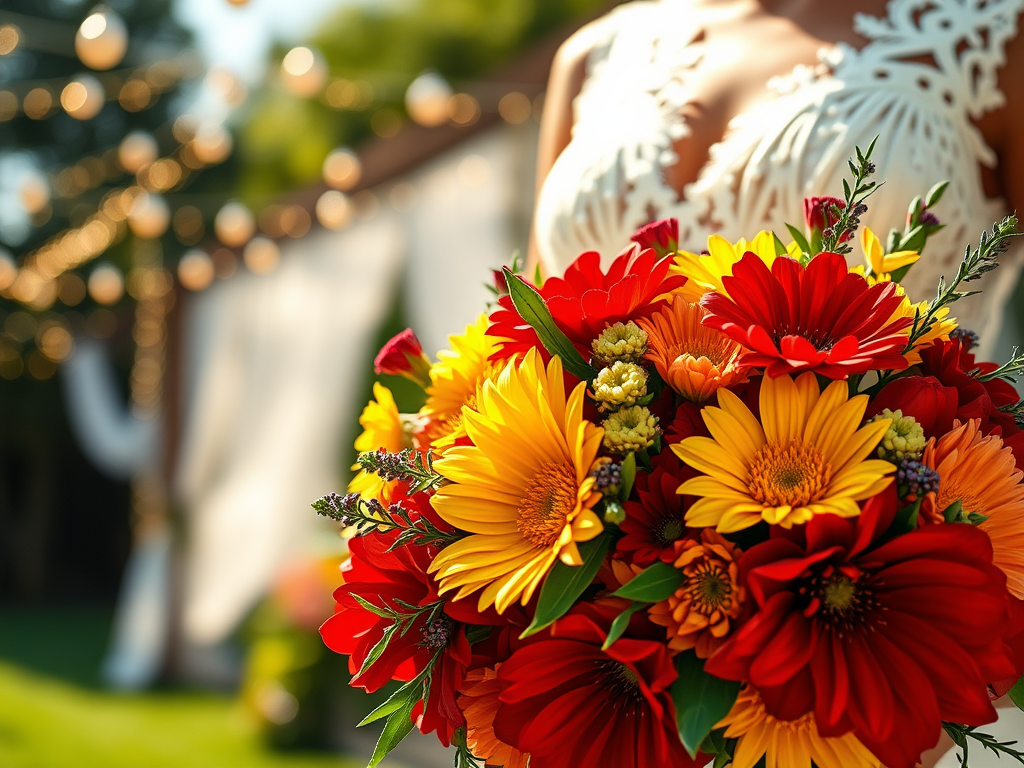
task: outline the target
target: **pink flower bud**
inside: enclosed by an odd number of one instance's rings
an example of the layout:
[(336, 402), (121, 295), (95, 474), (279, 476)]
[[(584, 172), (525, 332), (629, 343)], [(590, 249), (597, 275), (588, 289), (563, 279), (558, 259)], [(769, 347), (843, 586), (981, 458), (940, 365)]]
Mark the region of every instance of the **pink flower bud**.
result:
[(374, 369), (377, 374), (382, 374), (403, 376), (426, 387), (430, 382), (429, 374), (430, 362), (424, 353), (421, 344), (411, 329), (406, 329), (388, 341), (380, 351), (374, 361)]

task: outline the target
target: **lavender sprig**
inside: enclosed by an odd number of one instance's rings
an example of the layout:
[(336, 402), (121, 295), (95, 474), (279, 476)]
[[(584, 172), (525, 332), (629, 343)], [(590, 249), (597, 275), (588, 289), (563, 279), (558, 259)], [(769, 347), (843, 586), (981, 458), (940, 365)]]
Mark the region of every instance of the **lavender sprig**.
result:
[(356, 529), (358, 535), (399, 531), (399, 535), (391, 545), (389, 551), (406, 544), (447, 546), (463, 536), (459, 532), (441, 530), (425, 517), (415, 516), (400, 503), (393, 504), (386, 509), (377, 499), (364, 500), (358, 493), (350, 493), (343, 496), (332, 493), (312, 503), (313, 509), (319, 514), (336, 521), (346, 528), (351, 527)]
[(847, 244), (860, 225), (860, 218), (868, 210), (863, 201), (878, 189), (879, 185), (866, 179), (877, 169), (871, 159), (878, 137), (876, 136), (865, 151), (856, 146), (856, 162), (849, 160), (849, 167), (853, 177), (853, 184), (843, 179), (845, 205), (841, 207), (836, 204), (831, 212), (835, 224), (822, 231), (821, 252), (831, 252), (845, 255), (853, 249)]
[(383, 449), (359, 454), (357, 461), (360, 468), (371, 474), (375, 474), (384, 481), (405, 480), (415, 484), (408, 490), (410, 495), (440, 486), (444, 482), (444, 478), (433, 470), (431, 455), (407, 448), (397, 453), (390, 453)]

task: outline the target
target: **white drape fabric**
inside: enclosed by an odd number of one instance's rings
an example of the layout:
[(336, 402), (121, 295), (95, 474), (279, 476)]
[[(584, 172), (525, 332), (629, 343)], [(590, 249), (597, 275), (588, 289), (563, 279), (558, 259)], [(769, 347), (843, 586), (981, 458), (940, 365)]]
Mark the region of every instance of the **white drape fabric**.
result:
[[(734, 240), (786, 222), (802, 224), (802, 198), (813, 193), (840, 195), (848, 157), (879, 135), (874, 158), (883, 187), (870, 199), (864, 223), (884, 238), (893, 227), (902, 230), (907, 203), (940, 180), (952, 183), (936, 213), (948, 227), (932, 239), (926, 253), (905, 282), (912, 297), (929, 298), (941, 274), (952, 275), (965, 246), (1007, 211), (1005, 201), (984, 196), (981, 167), (992, 167), (997, 159), (971, 121), (1006, 101), (995, 83), (1007, 41), (1014, 36), (1024, 0), (890, 0), (886, 19), (857, 14), (856, 30), (869, 41), (860, 51), (842, 43), (821, 51), (819, 67), (801, 67), (766, 84), (773, 96), (733, 121), (698, 178), (679, 194), (666, 183), (663, 170), (678, 162), (674, 146), (689, 133), (682, 112), (694, 96), (686, 81), (705, 55), (700, 26), (688, 0), (653, 0), (622, 5), (602, 21), (604, 42), (589, 57), (587, 78), (576, 101), (573, 137), (543, 185), (535, 224), (541, 256), (549, 270), (559, 274), (579, 253), (594, 249), (610, 261), (638, 226), (658, 218), (677, 217), (683, 246), (699, 253), (712, 232)], [(990, 348), (995, 343), (1009, 296), (1017, 282), (1022, 260), (1018, 251), (979, 285), (986, 292), (955, 307), (963, 325), (977, 331)]]

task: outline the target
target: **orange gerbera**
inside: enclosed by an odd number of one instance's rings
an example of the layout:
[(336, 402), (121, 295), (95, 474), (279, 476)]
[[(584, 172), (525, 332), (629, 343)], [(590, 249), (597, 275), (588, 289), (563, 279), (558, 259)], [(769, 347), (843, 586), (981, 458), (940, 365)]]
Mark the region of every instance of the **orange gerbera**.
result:
[(654, 623), (668, 628), (669, 648), (679, 651), (695, 649), (698, 657), (707, 658), (720, 646), (731, 627), (731, 621), (738, 616), (744, 600), (744, 588), (739, 584), (738, 548), (712, 529), (704, 529), (699, 540), (689, 539), (675, 542), (677, 557), (673, 564), (685, 575), (685, 580), (671, 597), (650, 607), (649, 616)]
[(648, 334), (648, 351), (645, 357), (653, 362), (659, 374), (672, 389), (693, 402), (704, 402), (720, 388), (730, 386), (742, 380), (746, 374), (746, 367), (738, 363), (744, 349), (737, 343), (719, 331), (700, 324), (706, 313), (700, 306), (677, 295), (670, 306), (661, 310), (648, 319), (639, 320), (640, 324)]
[(493, 668), (487, 667), (471, 670), (466, 676), (458, 700), (458, 706), (466, 718), (467, 746), (476, 757), (485, 761), (487, 766), (500, 766), (504, 768), (527, 768), (530, 757), (498, 739), (494, 731), (494, 722), (500, 702), (501, 685), (497, 675), (500, 663)]
[(851, 733), (838, 737), (823, 737), (819, 735), (813, 712), (793, 721), (778, 720), (767, 713), (761, 697), (753, 688), (746, 686), (740, 692), (730, 712), (716, 727), (726, 727), (725, 739), (737, 739), (732, 768), (753, 768), (764, 756), (766, 768), (812, 768), (812, 764), (820, 768), (882, 768), (880, 761)]
[(934, 499), (927, 500), (940, 513), (959, 500), (965, 514), (977, 513), (988, 518), (978, 526), (990, 536), (993, 548), (993, 563), (1007, 575), (1007, 586), (1014, 596), (1024, 600), (1024, 496), (1023, 471), (1017, 469), (1012, 451), (995, 435), (983, 436), (980, 430), (980, 420), (973, 419), (964, 424), (955, 421), (953, 430), (937, 440), (933, 438), (926, 447), (922, 462), (939, 473), (939, 488)]

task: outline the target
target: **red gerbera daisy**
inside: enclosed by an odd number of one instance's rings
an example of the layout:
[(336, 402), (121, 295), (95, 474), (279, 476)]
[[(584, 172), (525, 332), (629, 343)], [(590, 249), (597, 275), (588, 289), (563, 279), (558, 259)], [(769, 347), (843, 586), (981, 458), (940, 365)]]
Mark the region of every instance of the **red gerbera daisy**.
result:
[[(591, 354), (591, 344), (607, 326), (650, 316), (665, 303), (665, 297), (686, 282), (685, 276), (667, 274), (672, 263), (671, 258), (658, 256), (654, 250), (640, 250), (639, 246), (633, 245), (616, 258), (606, 274), (601, 270), (599, 253), (593, 252), (584, 253), (569, 266), (562, 278), (549, 278), (539, 290), (556, 324), (588, 360)], [(490, 317), (492, 324), (486, 333), (505, 340), (496, 357), (503, 358), (535, 348), (547, 356), (533, 328), (518, 314), (509, 296), (504, 296), (498, 301), (499, 307)]]
[(626, 517), (620, 527), (625, 536), (619, 540), (616, 546), (616, 555), (644, 569), (657, 560), (672, 562), (676, 557), (675, 542), (688, 536), (687, 528), (684, 522), (684, 498), (675, 492), (683, 481), (696, 476), (696, 472), (683, 464), (673, 452), (665, 450), (654, 459), (653, 473), (637, 472), (635, 484), (635, 499), (625, 503)]
[(985, 533), (969, 525), (930, 525), (885, 542), (884, 537), (898, 505), (892, 487), (866, 503), (859, 518), (843, 519), (828, 515), (818, 516), (804, 527), (805, 542), (779, 537), (749, 549), (740, 564), (753, 615), (706, 664), (707, 672), (727, 679), (747, 681), (759, 690), (771, 715), (791, 721), (813, 711), (821, 735), (837, 736), (855, 729), (858, 739), (889, 768), (913, 768), (923, 751), (937, 743), (943, 719), (979, 726), (997, 717), (987, 694), (987, 683), (1008, 677), (1015, 672), (1011, 654), (1003, 639), (1011, 629), (1005, 576), (992, 563), (992, 547)]
[(756, 254), (748, 253), (734, 266), (733, 275), (722, 278), (728, 296), (713, 291), (704, 296), (701, 303), (708, 313), (702, 322), (725, 333), (749, 350), (742, 362), (766, 368), (766, 374), (771, 377), (810, 370), (836, 380), (873, 369), (901, 370), (908, 365), (902, 354), (912, 318), (904, 317), (889, 322), (903, 300), (893, 283), (879, 283), (871, 287), (862, 276), (849, 272), (845, 261), (840, 254), (822, 253), (805, 266), (788, 257), (776, 258), (770, 270)]
[[(497, 738), (531, 755), (530, 768), (565, 768), (569, 766), (591, 766), (595, 768), (658, 768), (662, 766), (688, 767), (700, 765), (685, 752), (676, 730), (674, 710), (669, 688), (678, 676), (663, 640), (623, 637), (605, 651), (600, 650), (608, 627), (620, 607), (610, 611), (591, 604), (582, 604), (574, 613), (558, 621), (551, 636), (518, 649), (499, 670), (501, 705), (494, 722)], [(658, 631), (644, 618), (637, 616), (640, 622)]]
[[(455, 700), (472, 656), (464, 626), (445, 614), (433, 580), (425, 571), (437, 551), (425, 546), (405, 545), (388, 552), (397, 534), (375, 534), (352, 539), (349, 544), (351, 558), (343, 568), (344, 582), (335, 592), (336, 613), (319, 628), (325, 644), (335, 652), (350, 656), (349, 667), (354, 676), (349, 683), (372, 693), (393, 679), (407, 681), (419, 674), (431, 661), (439, 650), (443, 651), (431, 675), (430, 693), (425, 712), (421, 701), (413, 713), (423, 734), (436, 730), (440, 740), (447, 746), (455, 729), (465, 722)], [(381, 655), (366, 668), (362, 669), (371, 651), (392, 624), (392, 620), (365, 608), (359, 599), (379, 608), (410, 615), (414, 607), (438, 606), (437, 610), (420, 612), (405, 631), (395, 632)]]

